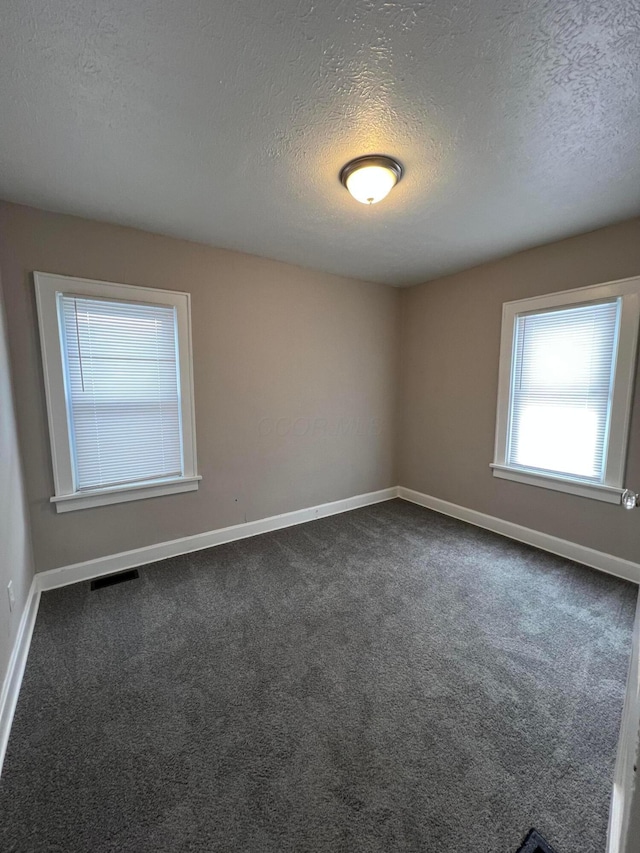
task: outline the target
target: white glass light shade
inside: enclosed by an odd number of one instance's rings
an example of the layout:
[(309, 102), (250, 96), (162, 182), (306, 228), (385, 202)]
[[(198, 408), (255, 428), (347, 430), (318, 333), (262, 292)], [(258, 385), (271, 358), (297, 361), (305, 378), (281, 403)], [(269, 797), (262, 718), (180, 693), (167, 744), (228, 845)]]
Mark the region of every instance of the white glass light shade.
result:
[(355, 199), (361, 203), (370, 205), (378, 202), (385, 198), (402, 176), (402, 168), (398, 162), (388, 157), (376, 155), (368, 157), (359, 158), (347, 164), (343, 169), (340, 176), (341, 181)]
[(346, 180), (347, 189), (354, 198), (363, 204), (374, 204), (384, 199), (396, 184), (396, 175), (384, 167), (375, 165), (361, 167), (353, 172)]

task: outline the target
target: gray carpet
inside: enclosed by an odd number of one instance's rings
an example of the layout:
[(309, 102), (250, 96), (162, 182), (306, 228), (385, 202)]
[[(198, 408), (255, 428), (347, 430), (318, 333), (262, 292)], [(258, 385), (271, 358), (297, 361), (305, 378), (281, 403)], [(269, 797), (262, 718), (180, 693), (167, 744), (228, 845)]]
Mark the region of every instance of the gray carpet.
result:
[(562, 853), (602, 853), (637, 591), (635, 586), (403, 502), (395, 501), (171, 560), (141, 569), (140, 580), (92, 592), (88, 583), (44, 593), (0, 787), (0, 849), (5, 853), (136, 851), (375, 853), (394, 850), (454, 853), (513, 853), (533, 825)]

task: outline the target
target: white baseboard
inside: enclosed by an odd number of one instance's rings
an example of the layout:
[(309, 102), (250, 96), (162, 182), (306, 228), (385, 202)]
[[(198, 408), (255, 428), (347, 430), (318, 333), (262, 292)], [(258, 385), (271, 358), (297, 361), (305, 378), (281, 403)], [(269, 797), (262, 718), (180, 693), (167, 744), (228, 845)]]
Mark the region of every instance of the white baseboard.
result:
[(59, 568), (37, 573), (38, 590), (44, 591), (169, 558), (288, 527), (385, 501), (397, 497), (397, 486), (381, 490), (261, 519), (111, 555)]
[(299, 524), (399, 497), (403, 499), (563, 557), (640, 584), (640, 564), (636, 563), (528, 528), (400, 486), (394, 487), (211, 531), (139, 548), (37, 573), (36, 578), (39, 591), (48, 590), (207, 548)]
[(547, 534), (434, 497), (403, 487), (398, 487), (398, 497), (411, 502), (510, 538), (613, 575), (640, 584), (640, 564), (589, 548), (585, 546)]
[(10, 733), (11, 727), (29, 651), (40, 599), (40, 593), (35, 577), (31, 585), (21, 618), (17, 634), (0, 696), (0, 773), (1, 773)]

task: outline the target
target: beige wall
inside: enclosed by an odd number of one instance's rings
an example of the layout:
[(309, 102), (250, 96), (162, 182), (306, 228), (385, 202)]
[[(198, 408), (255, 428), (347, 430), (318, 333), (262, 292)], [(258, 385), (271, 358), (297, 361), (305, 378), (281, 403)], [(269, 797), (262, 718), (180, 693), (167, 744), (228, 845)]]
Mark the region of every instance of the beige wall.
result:
[[(26, 507), (15, 420), (8, 351), (6, 343), (6, 327), (2, 294), (2, 285), (0, 281), (0, 685), (3, 684), (33, 575), (32, 559)], [(7, 586), (12, 580), (16, 602), (11, 612), (9, 605)]]
[[(345, 279), (130, 229), (5, 204), (0, 206), (0, 249), (26, 486), (31, 517), (36, 567), (42, 570), (399, 484), (452, 502), (632, 560), (640, 560), (640, 528), (636, 515), (604, 503), (492, 478), (489, 466), (493, 452), (501, 312), (504, 301), (640, 274), (640, 219), (529, 251), (449, 277), (402, 291)], [(32, 275), (35, 269), (192, 292), (199, 469), (204, 478), (198, 492), (57, 515), (49, 502), (53, 489)], [(640, 389), (631, 426), (627, 485), (640, 490)], [(398, 472), (394, 466), (396, 410), (399, 415)]]
[[(634, 220), (525, 252), (406, 290), (402, 292), (401, 351), (402, 380), (399, 437), (399, 484), (463, 506), (634, 561), (640, 561), (640, 511), (630, 512), (601, 502), (494, 478), (489, 467), (493, 457), (502, 302), (508, 301), (640, 274), (640, 220)], [(640, 491), (640, 391), (638, 387), (631, 425), (626, 485)]]
[[(388, 286), (359, 282), (135, 230), (6, 204), (0, 207), (0, 267), (3, 271), (11, 353), (15, 374), (16, 403), (37, 570), (43, 570), (396, 485), (394, 464), (399, 292)], [(199, 491), (57, 515), (48, 498), (54, 493), (32, 276), (34, 270), (191, 292), (199, 471), (203, 478)]]

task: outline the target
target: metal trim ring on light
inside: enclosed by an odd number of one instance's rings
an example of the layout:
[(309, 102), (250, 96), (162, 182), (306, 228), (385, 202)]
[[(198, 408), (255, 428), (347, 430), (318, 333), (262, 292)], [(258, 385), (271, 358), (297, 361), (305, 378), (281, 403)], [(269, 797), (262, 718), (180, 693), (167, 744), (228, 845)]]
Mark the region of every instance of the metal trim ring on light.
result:
[(359, 169), (366, 166), (379, 166), (388, 169), (396, 178), (396, 186), (403, 176), (404, 170), (402, 166), (397, 160), (385, 155), (365, 155), (350, 161), (341, 169), (339, 177), (343, 186), (348, 189), (346, 182), (349, 176)]

